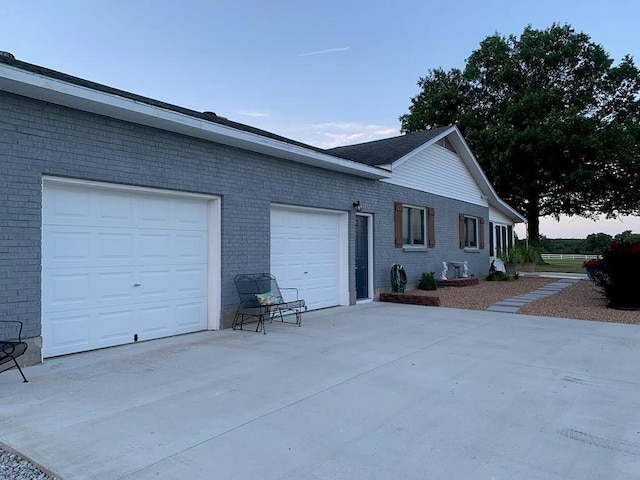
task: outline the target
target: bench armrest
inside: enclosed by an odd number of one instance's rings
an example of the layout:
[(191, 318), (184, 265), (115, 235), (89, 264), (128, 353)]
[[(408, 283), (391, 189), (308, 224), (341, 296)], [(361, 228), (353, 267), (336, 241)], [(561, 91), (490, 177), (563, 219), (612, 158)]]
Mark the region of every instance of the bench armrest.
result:
[[(23, 323), (21, 321), (9, 320), (0, 320), (0, 326), (2, 326), (2, 324), (10, 324), (19, 325), (18, 331), (18, 335), (17, 339), (20, 343), (22, 341), (21, 336), (23, 327)], [(10, 338), (6, 338), (3, 340), (8, 341), (9, 339)]]
[(299, 292), (298, 288), (292, 287), (279, 287), (279, 288), (281, 291), (286, 290), (295, 290), (296, 300), (299, 300)]

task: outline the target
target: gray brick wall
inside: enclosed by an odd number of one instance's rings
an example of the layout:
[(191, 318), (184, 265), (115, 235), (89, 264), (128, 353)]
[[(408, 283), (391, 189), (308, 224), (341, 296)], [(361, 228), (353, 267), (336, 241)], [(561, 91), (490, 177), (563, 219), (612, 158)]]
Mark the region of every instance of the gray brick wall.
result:
[[(353, 200), (360, 199), (363, 205), (363, 212), (374, 213), (374, 238), (375, 288), (389, 287), (389, 271), (393, 263), (403, 263), (412, 283), (425, 271), (434, 271), (439, 275), (441, 262), (454, 260), (469, 261), (470, 274), (485, 275), (488, 263), (488, 231), (485, 227), (487, 248), (479, 253), (465, 253), (458, 249), (458, 214), (462, 212), (485, 217), (488, 227), (488, 209), (376, 181), (272, 158), (164, 131), (127, 123), (5, 93), (0, 93), (0, 223), (0, 315), (25, 322), (25, 337), (40, 336), (41, 242), (41, 184), (43, 175), (49, 175), (218, 195), (222, 197), (222, 308), (226, 315), (235, 310), (237, 301), (232, 279), (236, 274), (270, 270), (270, 203), (278, 203), (350, 211), (349, 258), (352, 266), (355, 250)], [(405, 252), (394, 247), (393, 226), (393, 201), (435, 207), (436, 247), (425, 252)], [(355, 269), (350, 267), (350, 291), (355, 290)]]

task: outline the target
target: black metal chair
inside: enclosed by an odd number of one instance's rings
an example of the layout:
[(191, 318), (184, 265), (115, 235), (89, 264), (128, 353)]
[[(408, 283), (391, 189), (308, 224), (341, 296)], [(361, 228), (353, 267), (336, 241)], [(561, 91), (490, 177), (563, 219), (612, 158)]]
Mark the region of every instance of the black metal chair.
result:
[[(0, 324), (7, 324), (8, 326), (4, 329), (5, 333), (5, 339), (0, 341), (0, 366), (13, 362), (14, 366), (17, 367), (25, 383), (28, 382), (24, 374), (17, 361), (17, 358), (24, 354), (28, 347), (27, 343), (22, 341), (21, 337), (22, 333), (23, 323), (19, 321), (10, 321), (0, 320)], [(11, 330), (17, 330), (17, 336), (12, 336)], [(6, 371), (14, 367), (10, 367), (1, 371)], [(11, 325), (15, 325), (16, 328), (12, 328)]]
[[(242, 330), (245, 319), (257, 319), (256, 333), (261, 330), (265, 334), (265, 319), (272, 320), (279, 316), (281, 322), (293, 323), (301, 327), (301, 315), (306, 309), (305, 301), (299, 297), (297, 288), (280, 288), (275, 277), (267, 272), (257, 274), (242, 274), (235, 277), (234, 281), (240, 300), (232, 325), (234, 331), (238, 326)], [(296, 300), (286, 301), (283, 297), (281, 290), (288, 290), (295, 291)], [(293, 313), (296, 321), (290, 322), (285, 320), (285, 313)]]

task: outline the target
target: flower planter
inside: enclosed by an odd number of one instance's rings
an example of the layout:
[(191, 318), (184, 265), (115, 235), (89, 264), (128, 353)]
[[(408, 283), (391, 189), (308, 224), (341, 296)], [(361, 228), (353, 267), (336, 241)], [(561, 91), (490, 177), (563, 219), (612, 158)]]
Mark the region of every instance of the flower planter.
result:
[(526, 272), (530, 273), (535, 272), (536, 268), (536, 264), (532, 262), (525, 262), (518, 265), (517, 266), (517, 270), (521, 272)]
[(585, 266), (585, 269), (588, 279), (594, 282), (596, 281), (596, 275), (601, 271), (600, 267), (596, 266)]
[(509, 275), (515, 275), (517, 271), (517, 264), (513, 263), (504, 263), (505, 271), (506, 274)]

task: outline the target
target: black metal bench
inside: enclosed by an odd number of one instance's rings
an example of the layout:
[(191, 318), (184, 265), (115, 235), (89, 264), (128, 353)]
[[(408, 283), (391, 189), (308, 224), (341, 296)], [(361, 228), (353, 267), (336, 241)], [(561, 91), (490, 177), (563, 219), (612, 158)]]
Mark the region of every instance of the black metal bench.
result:
[[(21, 374), (24, 382), (28, 382), (17, 361), (17, 358), (24, 354), (28, 347), (27, 343), (23, 342), (21, 338), (23, 325), (21, 321), (8, 321), (0, 320), (0, 327), (4, 324), (5, 339), (0, 340), (0, 366), (13, 362), (14, 366), (17, 367)], [(17, 335), (13, 335), (12, 331), (17, 331)], [(10, 367), (1, 371), (6, 371), (14, 367)]]
[[(276, 279), (273, 275), (265, 273), (257, 274), (242, 274), (235, 277), (234, 281), (240, 300), (238, 308), (232, 324), (234, 331), (238, 326), (242, 331), (245, 320), (257, 321), (256, 332), (261, 330), (265, 334), (265, 319), (271, 321), (277, 317), (284, 323), (291, 323), (301, 326), (301, 313), (307, 309), (304, 299), (298, 299), (298, 288), (280, 288)], [(284, 300), (281, 290), (295, 291), (295, 300)], [(285, 320), (286, 314), (293, 314), (296, 319), (292, 322)]]

